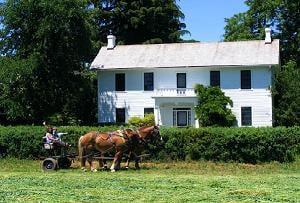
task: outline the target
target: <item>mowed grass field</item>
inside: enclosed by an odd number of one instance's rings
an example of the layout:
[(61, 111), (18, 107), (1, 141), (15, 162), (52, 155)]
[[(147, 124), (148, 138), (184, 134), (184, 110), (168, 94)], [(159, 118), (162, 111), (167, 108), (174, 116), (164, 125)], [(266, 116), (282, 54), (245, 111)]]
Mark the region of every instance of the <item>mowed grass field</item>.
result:
[(142, 168), (138, 171), (133, 169), (123, 170), (113, 173), (108, 171), (88, 172), (82, 172), (76, 163), (73, 164), (71, 169), (58, 171), (47, 173), (41, 171), (39, 161), (8, 159), (0, 159), (0, 202), (237, 202), (300, 202), (300, 159), (293, 163), (283, 164), (275, 163), (261, 164), (255, 165), (231, 163), (193, 162), (144, 163), (141, 164)]

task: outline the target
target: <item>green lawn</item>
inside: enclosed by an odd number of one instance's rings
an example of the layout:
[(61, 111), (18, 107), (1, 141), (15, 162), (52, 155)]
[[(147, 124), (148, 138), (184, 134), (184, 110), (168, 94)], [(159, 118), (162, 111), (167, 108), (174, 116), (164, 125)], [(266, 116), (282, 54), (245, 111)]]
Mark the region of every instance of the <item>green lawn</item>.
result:
[(0, 202), (77, 202), (118, 202), (122, 201), (129, 202), (196, 202), (202, 201), (207, 202), (300, 202), (300, 160), (289, 164), (282, 164), (276, 163), (257, 165), (238, 164), (234, 163), (188, 162), (156, 163), (142, 163), (142, 169), (138, 171), (131, 169), (127, 171), (123, 170), (113, 173), (106, 171), (99, 171), (95, 173), (89, 172), (83, 172), (75, 165), (73, 169), (61, 170), (55, 172), (47, 173), (41, 171), (39, 161), (20, 160), (10, 159), (0, 159)]

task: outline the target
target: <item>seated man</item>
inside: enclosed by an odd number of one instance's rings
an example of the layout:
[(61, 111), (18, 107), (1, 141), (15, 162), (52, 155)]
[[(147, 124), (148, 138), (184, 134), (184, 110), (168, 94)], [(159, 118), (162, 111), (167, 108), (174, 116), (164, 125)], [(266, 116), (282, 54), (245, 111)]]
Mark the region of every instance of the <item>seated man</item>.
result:
[(67, 147), (71, 146), (70, 145), (62, 141), (61, 141), (59, 137), (54, 136), (53, 132), (54, 132), (52, 127), (47, 127), (47, 128), (46, 132), (47, 131), (45, 136), (46, 138), (47, 143), (51, 144), (51, 143), (56, 146)]

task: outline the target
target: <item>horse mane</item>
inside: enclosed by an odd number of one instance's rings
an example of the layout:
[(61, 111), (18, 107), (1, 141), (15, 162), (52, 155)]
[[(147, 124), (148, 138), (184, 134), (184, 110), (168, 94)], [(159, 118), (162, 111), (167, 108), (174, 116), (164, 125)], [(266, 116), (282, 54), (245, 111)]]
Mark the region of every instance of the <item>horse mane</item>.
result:
[(138, 129), (139, 131), (143, 131), (147, 129), (154, 128), (156, 126), (144, 126)]

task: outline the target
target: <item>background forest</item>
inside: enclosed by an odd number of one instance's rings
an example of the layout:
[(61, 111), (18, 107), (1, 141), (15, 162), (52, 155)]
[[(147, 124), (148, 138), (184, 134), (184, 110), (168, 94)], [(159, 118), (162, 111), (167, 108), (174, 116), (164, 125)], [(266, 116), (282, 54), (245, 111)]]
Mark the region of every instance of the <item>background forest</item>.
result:
[[(60, 124), (96, 124), (97, 100), (96, 73), (88, 70), (90, 64), (100, 48), (106, 45), (106, 37), (110, 32), (117, 36), (118, 44), (167, 43), (185, 42), (181, 37), (188, 32), (184, 23), (184, 16), (175, 0), (33, 0), (7, 0), (1, 3), (0, 12), (1, 17), (0, 36), (0, 124), (40, 124), (43, 119)], [(244, 13), (237, 14), (226, 20), (224, 41), (264, 39), (264, 27), (271, 27), (273, 31), (273, 38), (279, 38), (281, 42), (281, 68), (275, 71), (275, 84), (273, 88), (275, 121), (276, 125), (292, 126), (300, 124), (300, 30), (300, 0), (289, 1), (285, 0), (248, 0), (244, 2), (249, 6), (249, 10)]]

